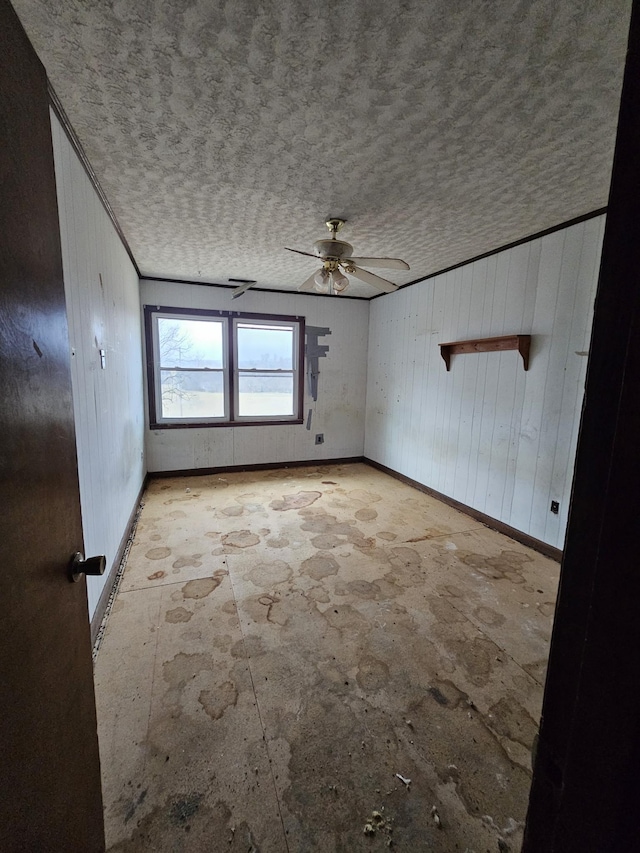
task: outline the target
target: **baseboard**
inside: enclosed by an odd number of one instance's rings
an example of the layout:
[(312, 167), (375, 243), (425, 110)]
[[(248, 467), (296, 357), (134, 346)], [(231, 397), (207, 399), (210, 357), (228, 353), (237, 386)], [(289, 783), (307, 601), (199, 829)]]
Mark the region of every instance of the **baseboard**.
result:
[(239, 472), (246, 472), (284, 468), (311, 467), (319, 467), (345, 464), (362, 463), (368, 461), (362, 456), (355, 457), (293, 461), (288, 461), (269, 463), (190, 469), (159, 471), (148, 472), (148, 479), (157, 478), (180, 477)]
[(437, 499), (493, 529), (534, 550), (558, 562), (562, 561), (563, 551), (552, 546), (452, 498), (425, 485), (380, 463), (365, 457), (363, 461), (372, 467), (383, 472), (408, 485)]
[(145, 475), (140, 489), (134, 504), (122, 537), (115, 557), (109, 571), (90, 624), (92, 648), (94, 646), (109, 600), (111, 592), (131, 531), (138, 509), (141, 500), (148, 481), (148, 475)]

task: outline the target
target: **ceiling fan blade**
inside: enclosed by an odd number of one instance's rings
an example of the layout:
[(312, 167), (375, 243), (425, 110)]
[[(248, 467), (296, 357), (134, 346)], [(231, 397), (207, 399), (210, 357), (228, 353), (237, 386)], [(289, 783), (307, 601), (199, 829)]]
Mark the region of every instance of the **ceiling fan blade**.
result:
[(234, 289), (232, 292), (232, 300), (240, 296), (247, 290), (256, 284), (257, 282), (253, 281), (251, 282), (247, 282)]
[(319, 256), (314, 254), (298, 250), (285, 247), (285, 250), (303, 255), (311, 257), (318, 259)]
[(299, 291), (313, 291), (315, 288), (315, 276), (318, 271), (314, 271), (309, 278), (302, 283), (297, 289)]
[(355, 264), (368, 267), (405, 270), (409, 270), (410, 268), (409, 264), (402, 260), (397, 258), (354, 257), (354, 258), (348, 259)]
[(399, 287), (395, 284), (379, 276), (358, 267), (356, 267), (348, 274), (352, 275), (362, 281), (371, 285), (384, 292), (389, 293), (395, 291)]

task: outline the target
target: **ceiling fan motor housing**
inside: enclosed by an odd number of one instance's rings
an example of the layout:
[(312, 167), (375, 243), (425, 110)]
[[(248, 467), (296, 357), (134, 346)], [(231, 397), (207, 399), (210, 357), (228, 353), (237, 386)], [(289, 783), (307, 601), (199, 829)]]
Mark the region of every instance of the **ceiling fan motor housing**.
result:
[(314, 251), (317, 256), (322, 259), (337, 259), (339, 260), (349, 258), (353, 255), (353, 246), (346, 242), (338, 240), (319, 240), (314, 243)]

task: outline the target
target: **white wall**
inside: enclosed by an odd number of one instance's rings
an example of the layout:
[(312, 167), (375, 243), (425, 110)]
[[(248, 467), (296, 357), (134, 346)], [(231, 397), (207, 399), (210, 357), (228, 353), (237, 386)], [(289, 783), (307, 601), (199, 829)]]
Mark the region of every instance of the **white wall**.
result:
[[(370, 317), (365, 455), (432, 488), (554, 546), (562, 549), (569, 501), (603, 231), (605, 217), (598, 217), (372, 301)], [(529, 371), (525, 372), (518, 352), (453, 355), (448, 373), (437, 343), (512, 333), (533, 334)], [(560, 515), (549, 512), (551, 499), (560, 500)]]
[[(170, 307), (202, 308), (304, 316), (307, 325), (330, 328), (332, 334), (318, 341), (329, 346), (329, 353), (319, 360), (318, 400), (315, 404), (309, 396), (305, 381), (304, 425), (255, 426), (149, 430), (146, 405), (147, 441), (147, 463), (149, 472), (229, 466), (352, 457), (363, 455), (366, 387), (366, 367), (369, 304), (363, 300), (324, 298), (301, 294), (284, 294), (250, 290), (236, 300), (231, 300), (231, 289), (143, 280), (140, 285), (142, 303)], [(313, 408), (311, 430), (305, 429), (308, 409)], [(315, 433), (324, 433), (324, 445), (314, 445)]]
[[(112, 565), (144, 478), (144, 428), (140, 316), (137, 274), (111, 222), (53, 111), (51, 117), (61, 234), (64, 277), (71, 348), (72, 382), (85, 554), (106, 554), (108, 570)], [(93, 614), (106, 579), (89, 577), (88, 582), (89, 613)], [(100, 367), (100, 349), (106, 350), (106, 370)]]

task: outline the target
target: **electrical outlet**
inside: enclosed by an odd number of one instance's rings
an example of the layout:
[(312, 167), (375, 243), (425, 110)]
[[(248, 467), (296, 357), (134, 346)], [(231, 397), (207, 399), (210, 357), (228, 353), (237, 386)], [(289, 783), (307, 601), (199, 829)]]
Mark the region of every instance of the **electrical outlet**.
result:
[(551, 513), (556, 514), (556, 516), (559, 512), (559, 502), (552, 499), (550, 509)]
[(323, 444), (324, 442), (324, 435), (322, 434), (316, 434), (315, 437), (315, 443), (316, 445)]

